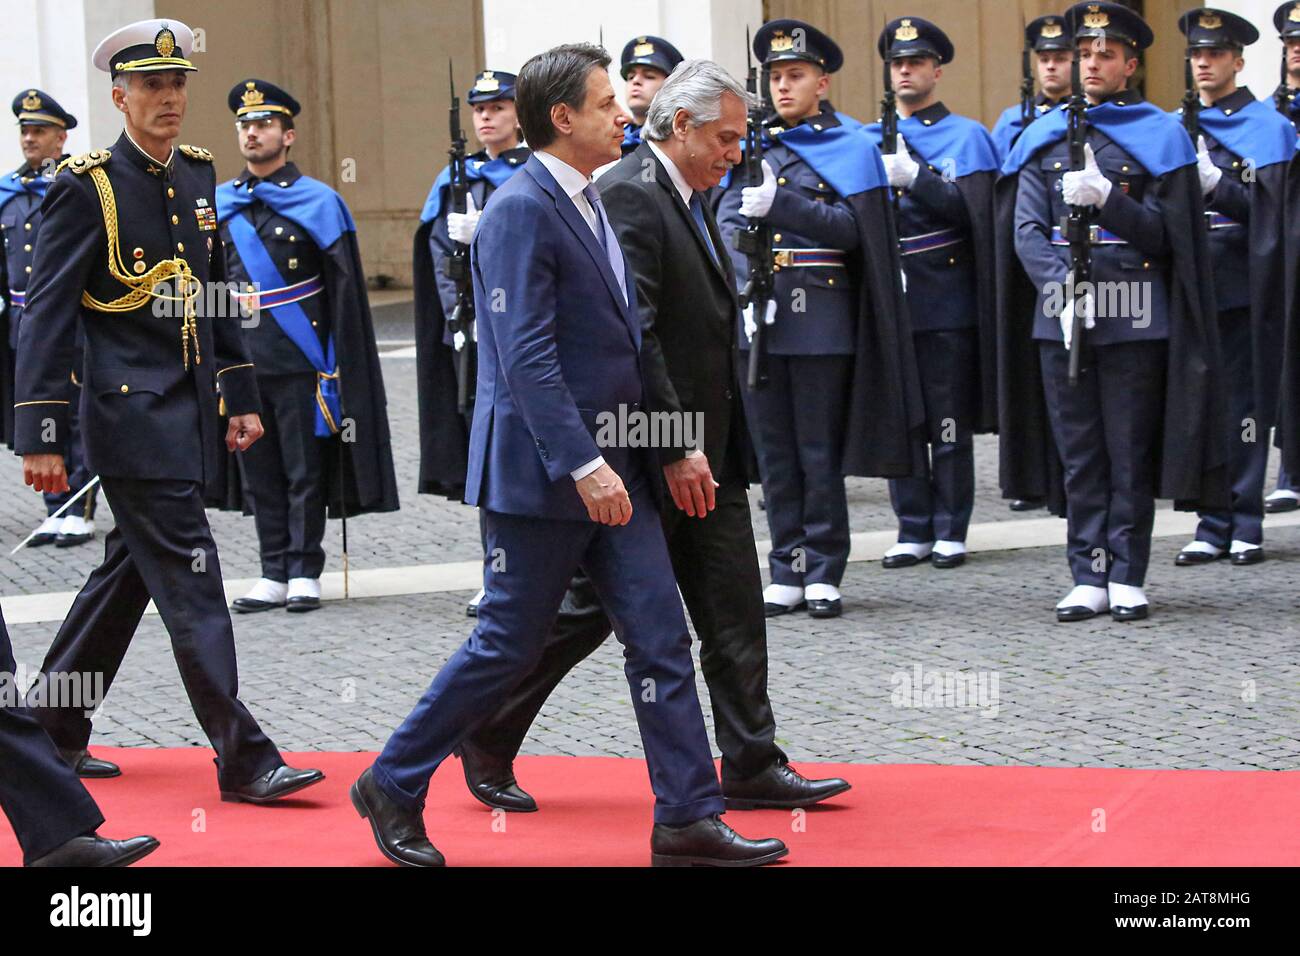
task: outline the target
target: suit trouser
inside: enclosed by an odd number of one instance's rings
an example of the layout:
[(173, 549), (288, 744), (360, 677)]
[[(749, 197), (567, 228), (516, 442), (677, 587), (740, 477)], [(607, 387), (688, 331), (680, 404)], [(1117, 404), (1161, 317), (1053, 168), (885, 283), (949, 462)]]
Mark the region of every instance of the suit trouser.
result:
[[(65, 467), (69, 487), (66, 492), (44, 493), (43, 497), (47, 510), (47, 515), (52, 515), (71, 498), (81, 491), (92, 476), (87, 463), (80, 427), (80, 412), (79, 407), (80, 387), (69, 406), (68, 415), (68, 428), (69, 436), (65, 451)], [(93, 489), (64, 511), (64, 516), (81, 516), (89, 520), (93, 520), (97, 489)]]
[[(233, 630), (225, 598), (217, 552), (208, 523), (198, 482), (181, 480), (144, 480), (102, 476), (102, 486), (116, 524), (105, 540), (105, 557), (78, 594), (42, 665), (43, 675), (100, 674), (106, 695), (151, 597), (169, 633), (181, 677), (198, 721), (217, 753), (218, 781), (223, 788), (239, 787), (283, 764), (279, 753), (238, 698), (238, 678)], [(76, 751), (86, 747), (93, 727), (83, 708), (40, 706), (34, 711), (56, 745)]]
[[(661, 516), (674, 573), (700, 642), (700, 662), (711, 700), (716, 739), (723, 756), (723, 777), (747, 778), (787, 758), (775, 743), (775, 721), (767, 690), (768, 664), (762, 590), (746, 487), (742, 479), (722, 480), (716, 492), (716, 508), (701, 519), (691, 517), (667, 501)], [(578, 578), (567, 594), (579, 597), (571, 603), (591, 608), (587, 615), (561, 615), (549, 635), (539, 663), (490, 718), (476, 728), (469, 742), (501, 760), (513, 760), (539, 710), (565, 675), (604, 642), (613, 627), (586, 579)], [(588, 592), (594, 600), (581, 599)]]
[(724, 807), (695, 687), (689, 636), (660, 523), (648, 490), (643, 483), (630, 490), (634, 513), (627, 526), (611, 527), (591, 522), (516, 516), (486, 511), (488, 554), (505, 555), (505, 563), (484, 557), (484, 595), (472, 634), (443, 666), (403, 724), (394, 731), (373, 766), (376, 782), (391, 799), (410, 809), (422, 808), (430, 777), (444, 759), (538, 664), (570, 579), (580, 565), (588, 573), (624, 647), (625, 668), (656, 799), (654, 820), (675, 825), (723, 812)]
[(74, 772), (58, 755), (51, 741), (30, 710), (17, 699), (18, 688), (14, 682), (16, 666), (8, 633), (0, 616), (0, 784), (0, 807), (12, 825), (26, 863), (37, 859), (77, 836), (94, 832), (104, 821), (101, 812)]
[(1149, 562), (1165, 395), (1167, 341), (1155, 340), (1096, 346), (1083, 361), (1076, 386), (1068, 383), (1068, 352), (1061, 343), (1040, 342), (1040, 355), (1048, 415), (1064, 467), (1068, 533), (1067, 553), (1075, 584), (1105, 587), (1109, 583), (1142, 586)]
[(1200, 512), (1196, 539), (1222, 549), (1229, 548), (1233, 540), (1259, 545), (1263, 543), (1264, 490), (1269, 452), (1268, 430), (1258, 428), (1255, 405), (1255, 378), (1253, 370), (1252, 339), (1249, 307), (1219, 312), (1219, 332), (1225, 363), (1230, 434), (1228, 447), (1232, 449), (1229, 463), (1232, 486), (1231, 508), (1227, 511)]
[(914, 458), (928, 463), (926, 476), (889, 480), (890, 499), (899, 523), (899, 542), (926, 543), (938, 540), (964, 542), (973, 511), (975, 487), (972, 420), (978, 401), (977, 340), (974, 328), (917, 333), (914, 340), (926, 418), (926, 433), (914, 439)]
[(840, 585), (851, 548), (846, 492), (841, 464), (853, 356), (843, 355), (805, 356), (767, 355), (768, 384), (759, 390), (743, 389), (745, 409), (758, 460), (772, 545), (769, 564), (773, 583), (799, 587), (817, 583)]
[(254, 516), (261, 555), (262, 577), (283, 583), (292, 578), (319, 578), (324, 566), (325, 555), (321, 544), (326, 526), (326, 502), (324, 456), (330, 441), (315, 436), (317, 373), (257, 376), (263, 407), (262, 419), (265, 435), (239, 456), (243, 481)]

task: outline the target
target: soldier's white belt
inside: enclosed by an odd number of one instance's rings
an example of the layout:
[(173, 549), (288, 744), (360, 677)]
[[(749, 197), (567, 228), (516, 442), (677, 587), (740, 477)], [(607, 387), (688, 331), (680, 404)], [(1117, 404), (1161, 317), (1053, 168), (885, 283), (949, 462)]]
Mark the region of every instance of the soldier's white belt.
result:
[(947, 229), (911, 237), (903, 237), (899, 238), (900, 255), (907, 256), (947, 247), (964, 241), (966, 235), (959, 229)]
[[(1128, 245), (1128, 241), (1115, 234), (1096, 225), (1089, 226), (1090, 245)], [(1052, 231), (1051, 244), (1058, 246), (1069, 246), (1069, 241), (1065, 237), (1060, 226), (1055, 226)]]
[(22, 290), (9, 289), (9, 296), (11, 305), (15, 308), (20, 308), (25, 306), (25, 299), (26, 293)]
[(820, 248), (774, 248), (774, 265), (783, 268), (816, 267), (845, 267), (845, 252), (841, 250)]
[(323, 289), (323, 278), (319, 275), (315, 275), (301, 282), (277, 289), (234, 293), (236, 300), (249, 311), (286, 305), (306, 299), (319, 294)]

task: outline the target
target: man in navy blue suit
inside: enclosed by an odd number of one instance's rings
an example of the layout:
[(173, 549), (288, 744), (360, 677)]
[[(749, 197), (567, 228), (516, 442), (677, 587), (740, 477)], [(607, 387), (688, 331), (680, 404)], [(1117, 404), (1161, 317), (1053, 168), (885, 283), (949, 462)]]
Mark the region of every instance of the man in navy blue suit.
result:
[(444, 859), (427, 837), (421, 814), (431, 775), (462, 738), (536, 666), (570, 580), (580, 565), (591, 579), (625, 649), (625, 666), (656, 797), (651, 845), (654, 865), (757, 865), (777, 860), (788, 851), (780, 840), (746, 841), (720, 820), (724, 805), (696, 693), (690, 639), (656, 507), (658, 466), (649, 449), (596, 439), (598, 419), (644, 411), (635, 286), (590, 175), (595, 168), (618, 159), (625, 121), (607, 75), (608, 53), (586, 44), (556, 47), (527, 61), (517, 77), (517, 117), (533, 152), (522, 172), (500, 188), (480, 221), (471, 249), (478, 332), (479, 368), (465, 500), (484, 509), (486, 540), (484, 591), (474, 632), (444, 666), (416, 706), (350, 791), (354, 807), (370, 823), (379, 848), (391, 861), (408, 866), (440, 866)]

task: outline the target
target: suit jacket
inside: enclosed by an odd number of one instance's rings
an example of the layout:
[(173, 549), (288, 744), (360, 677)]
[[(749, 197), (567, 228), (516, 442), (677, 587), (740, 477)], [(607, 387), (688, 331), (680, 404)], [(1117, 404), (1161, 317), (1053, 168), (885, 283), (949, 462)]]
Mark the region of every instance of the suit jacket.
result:
[[(683, 202), (667, 170), (644, 142), (600, 178), (598, 185), (610, 219), (636, 279), (637, 302), (642, 338), (642, 362), (646, 377), (646, 406), (652, 412), (672, 412), (675, 418), (703, 416), (703, 450), (718, 481), (730, 465), (735, 475), (744, 478), (749, 446), (736, 369), (736, 329), (739, 309), (733, 266), (706, 198), (701, 196), (705, 219), (718, 259), (710, 254), (688, 207)], [(657, 448), (661, 465), (682, 458), (685, 447)], [(653, 168), (653, 179), (642, 176)]]
[[(224, 261), (216, 222), (215, 179), (210, 153), (178, 145), (166, 166), (146, 157), (124, 133), (113, 147), (76, 158), (59, 173), (44, 199), (41, 238), (33, 264), (20, 336), (15, 401), (15, 450), (19, 453), (62, 453), (73, 389), (69, 373), (79, 359), (75, 331), (79, 320), (83, 328), (85, 375), (81, 398), (82, 435), (91, 470), (102, 475), (143, 479), (218, 480), (223, 466), (217, 388), (230, 416), (261, 412), (255, 376), (240, 334), (238, 309), (224, 286)], [(106, 170), (116, 209), (116, 246), (112, 253), (128, 276), (145, 275), (163, 259), (184, 259), (202, 292), (195, 301), (197, 340), (188, 342), (188, 368), (181, 340), (184, 311), (179, 302), (150, 299), (126, 311), (100, 311), (82, 303), (83, 292), (108, 304), (132, 291), (110, 271), (108, 227), (92, 172), (98, 166)]]
[(496, 192), (480, 221), (470, 248), (477, 322), (479, 370), (466, 480), (465, 502), (502, 513), (556, 519), (590, 521), (570, 473), (601, 455), (630, 489), (656, 472), (645, 449), (596, 442), (598, 430), (612, 417), (644, 408), (635, 283), (625, 260), (626, 301), (592, 228), (536, 156)]

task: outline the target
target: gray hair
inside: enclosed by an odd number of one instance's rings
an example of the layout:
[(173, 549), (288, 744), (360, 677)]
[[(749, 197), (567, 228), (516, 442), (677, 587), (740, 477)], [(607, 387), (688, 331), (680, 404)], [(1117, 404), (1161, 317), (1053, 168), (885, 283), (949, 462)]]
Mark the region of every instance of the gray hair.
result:
[(113, 77), (112, 82), (112, 87), (121, 89), (124, 93), (129, 90), (130, 78), (130, 72), (122, 72)]
[(716, 63), (710, 60), (696, 59), (681, 62), (659, 89), (649, 106), (643, 132), (644, 139), (659, 142), (666, 140), (672, 135), (674, 118), (679, 110), (684, 110), (689, 115), (691, 125), (697, 127), (716, 120), (721, 116), (721, 101), (724, 94), (729, 93), (738, 97), (747, 108), (753, 105), (753, 99), (739, 82)]

